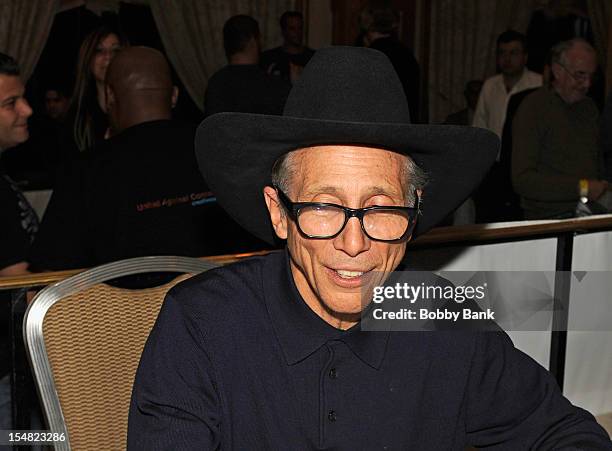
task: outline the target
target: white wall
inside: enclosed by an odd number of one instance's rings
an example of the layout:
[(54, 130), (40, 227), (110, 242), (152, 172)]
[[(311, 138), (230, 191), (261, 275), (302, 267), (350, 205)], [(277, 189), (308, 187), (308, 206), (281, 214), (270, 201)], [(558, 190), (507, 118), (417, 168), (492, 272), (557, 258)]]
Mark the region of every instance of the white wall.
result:
[[(408, 250), (404, 262), (424, 270), (471, 271), (555, 271), (556, 239), (537, 240), (446, 249), (418, 250)], [(568, 333), (564, 393), (572, 403), (588, 410), (595, 415), (612, 412), (612, 323), (607, 331), (572, 331)], [(572, 270), (603, 271), (612, 275), (612, 232), (601, 232), (577, 236), (574, 241)], [(532, 357), (544, 367), (548, 368), (551, 335), (549, 331), (539, 332), (513, 332), (509, 333), (516, 347)], [(612, 301), (612, 292), (587, 299), (577, 295), (576, 284), (572, 284), (569, 318), (570, 326), (581, 310), (585, 313), (603, 311), (609, 314)]]

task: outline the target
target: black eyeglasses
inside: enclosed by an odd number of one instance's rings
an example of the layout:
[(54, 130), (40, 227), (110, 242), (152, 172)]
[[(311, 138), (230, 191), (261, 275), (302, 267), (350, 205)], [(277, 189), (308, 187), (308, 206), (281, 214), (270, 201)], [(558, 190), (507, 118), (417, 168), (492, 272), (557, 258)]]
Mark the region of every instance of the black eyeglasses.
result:
[(563, 64), (559, 62), (558, 64), (578, 83), (584, 83), (588, 81), (594, 82), (596, 79), (597, 73), (589, 73), (580, 71), (576, 72), (571, 71)]
[(364, 234), (372, 240), (388, 242), (399, 242), (412, 234), (419, 213), (420, 199), (417, 192), (415, 192), (415, 207), (393, 206), (374, 206), (358, 209), (354, 209), (331, 203), (309, 202), (293, 202), (275, 185), (280, 200), (291, 218), (297, 225), (299, 232), (306, 237), (316, 239), (329, 239), (338, 236), (343, 230), (350, 218), (355, 217), (359, 219)]

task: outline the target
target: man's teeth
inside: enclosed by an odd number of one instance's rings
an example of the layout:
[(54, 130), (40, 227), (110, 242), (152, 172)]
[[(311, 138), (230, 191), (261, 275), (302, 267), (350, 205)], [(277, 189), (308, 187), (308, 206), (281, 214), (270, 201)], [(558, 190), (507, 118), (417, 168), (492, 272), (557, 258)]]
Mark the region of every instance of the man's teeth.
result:
[(343, 278), (354, 278), (363, 275), (363, 272), (356, 271), (336, 270), (337, 273)]

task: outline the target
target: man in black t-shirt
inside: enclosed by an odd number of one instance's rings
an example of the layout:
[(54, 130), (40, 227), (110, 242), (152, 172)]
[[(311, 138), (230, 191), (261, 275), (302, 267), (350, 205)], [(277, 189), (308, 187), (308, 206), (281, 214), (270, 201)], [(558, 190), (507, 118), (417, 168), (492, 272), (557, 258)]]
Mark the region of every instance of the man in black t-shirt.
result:
[(409, 106), (410, 118), (412, 122), (419, 122), (420, 92), (420, 68), (412, 50), (401, 42), (397, 37), (399, 16), (392, 8), (365, 8), (360, 15), (361, 26), (364, 31), (363, 39), (366, 46), (384, 53), (390, 60), (400, 80)]
[(231, 233), (235, 223), (225, 224), (213, 196), (199, 172), (193, 151), (194, 128), (171, 121), (171, 109), (178, 93), (172, 85), (169, 67), (163, 55), (155, 50), (142, 47), (130, 47), (121, 51), (109, 66), (107, 77), (107, 108), (113, 136), (91, 154), (72, 164), (53, 193), (38, 236), (33, 246), (31, 264), (38, 269), (60, 269), (89, 267), (125, 258), (152, 255), (173, 255), (202, 256), (244, 250), (240, 239), (230, 242), (215, 232)]
[[(27, 201), (18, 188), (4, 173), (0, 172), (0, 209), (2, 213), (0, 224), (0, 276), (15, 275), (26, 272), (27, 268), (26, 258), (29, 245), (32, 238), (37, 229), (37, 218)], [(0, 152), (24, 142), (28, 139), (29, 135), (27, 122), (32, 113), (30, 106), (23, 96), (25, 89), (19, 74), (19, 69), (14, 59), (6, 55), (0, 53)]]
[(266, 51), (261, 56), (260, 66), (269, 74), (273, 76), (293, 83), (314, 54), (315, 51), (303, 45), (303, 15), (297, 11), (287, 11), (280, 17), (280, 25), (282, 34), (284, 39), (283, 45)]
[(225, 52), (228, 60), (228, 65), (219, 70), (209, 79), (207, 88), (205, 93), (204, 110), (206, 116), (221, 112), (242, 112), (280, 115), (290, 89), (290, 83), (268, 75), (259, 65), (260, 41), (260, 35), (258, 23), (254, 18), (244, 15), (237, 15), (228, 19), (223, 28), (223, 36)]

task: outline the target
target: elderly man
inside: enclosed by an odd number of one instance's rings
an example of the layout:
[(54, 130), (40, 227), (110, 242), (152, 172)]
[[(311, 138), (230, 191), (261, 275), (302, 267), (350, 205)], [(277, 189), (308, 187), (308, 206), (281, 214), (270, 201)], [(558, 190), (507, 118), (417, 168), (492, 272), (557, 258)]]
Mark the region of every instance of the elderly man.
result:
[(552, 50), (552, 86), (542, 88), (530, 95), (521, 103), (513, 122), (512, 179), (515, 189), (521, 198), (521, 204), (526, 219), (562, 218), (573, 216), (579, 200), (598, 200), (607, 189), (607, 183), (603, 180), (603, 160), (599, 143), (598, 112), (596, 105), (587, 95), (597, 68), (596, 51), (584, 40), (578, 38), (557, 44)]
[[(514, 347), (503, 333), (447, 332), (369, 332), (360, 328), (361, 292), (371, 278), (394, 271), (404, 256), (407, 241), (433, 226), (467, 197), (495, 157), (499, 140), (489, 131), (467, 127), (411, 125), (400, 82), (386, 56), (372, 49), (334, 47), (317, 51), (292, 91), (282, 117), (229, 113), (212, 116), (201, 123), (195, 142), (201, 168), (223, 205), (247, 230), (271, 242), (275, 236), (286, 241), (285, 251), (251, 259), (194, 277), (169, 293), (147, 343), (136, 375), (129, 420), (128, 449), (187, 449), (294, 450), (319, 449), (463, 449), (467, 443), (501, 449), (559, 449), (572, 444), (612, 449), (605, 435), (589, 414), (569, 404), (548, 373)], [(469, 164), (464, 156), (467, 146), (475, 155)], [(432, 181), (425, 187), (426, 171)]]

